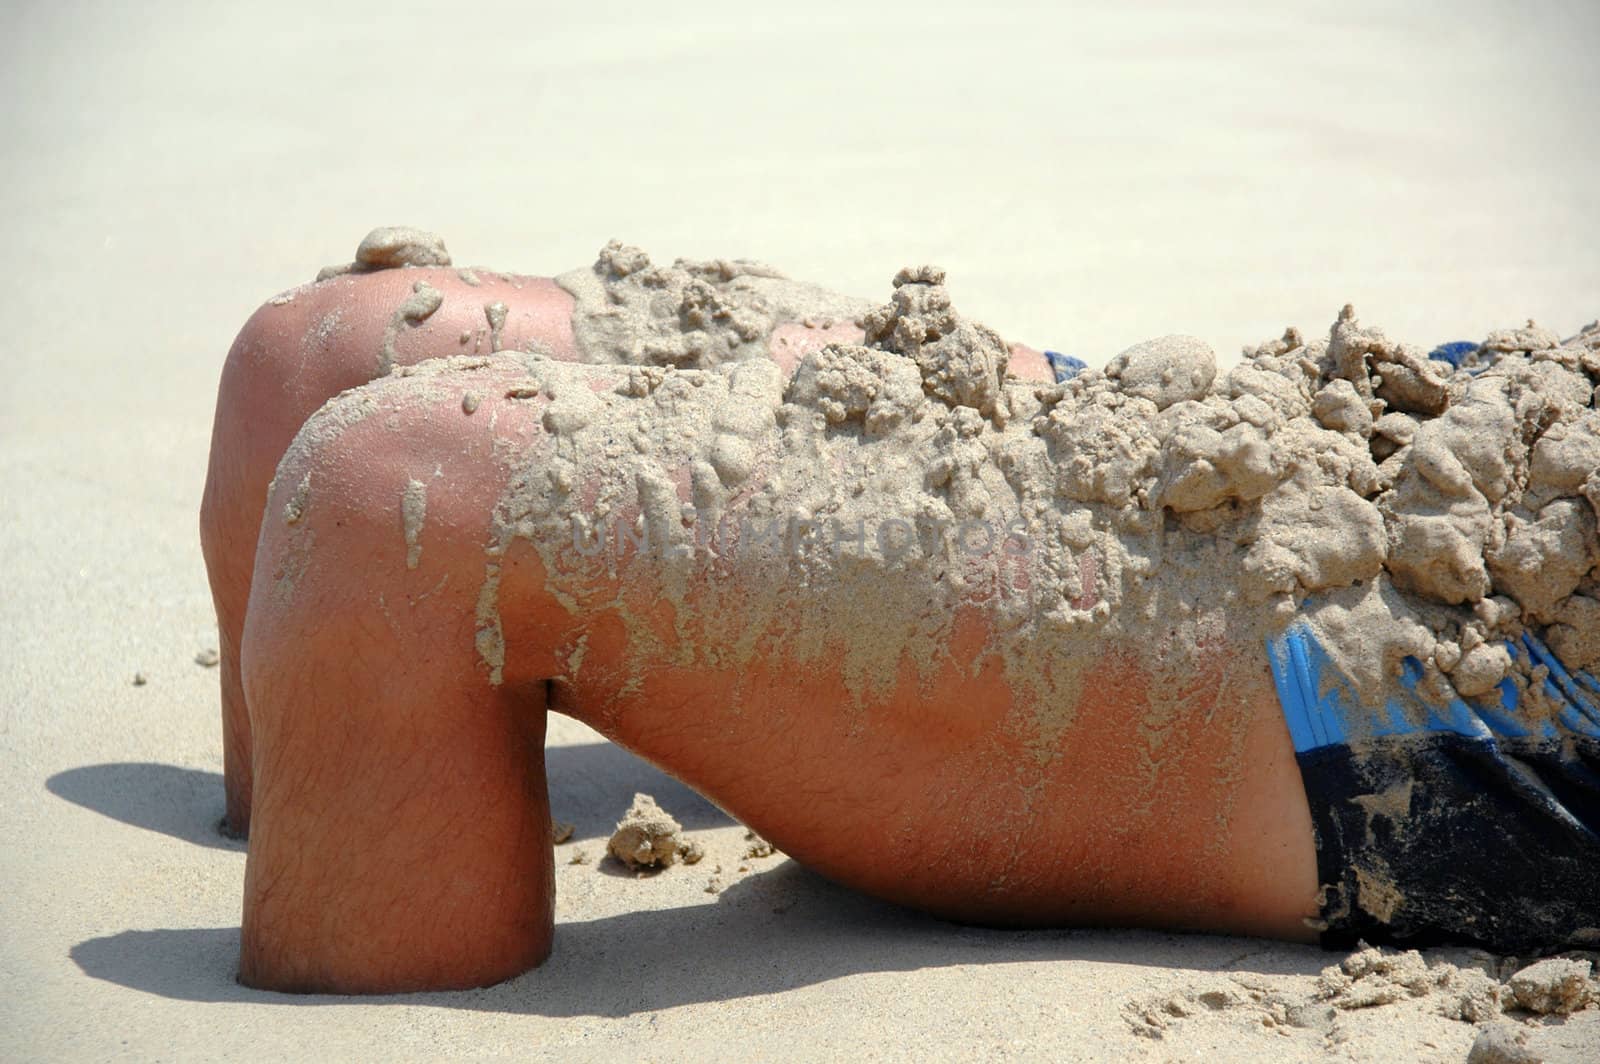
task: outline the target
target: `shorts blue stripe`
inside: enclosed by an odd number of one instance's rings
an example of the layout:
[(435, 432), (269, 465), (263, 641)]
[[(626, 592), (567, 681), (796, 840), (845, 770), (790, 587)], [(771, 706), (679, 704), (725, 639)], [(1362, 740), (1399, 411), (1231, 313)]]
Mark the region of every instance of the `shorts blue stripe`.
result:
[(1600, 738), (1600, 684), (1588, 673), (1570, 673), (1540, 640), (1528, 633), (1506, 643), (1508, 650), (1525, 660), (1545, 665), (1550, 672), (1544, 683), (1544, 694), (1563, 707), (1552, 718), (1536, 719), (1520, 711), (1518, 687), (1508, 677), (1489, 695), (1467, 699), (1455, 695), (1442, 704), (1418, 690), (1425, 671), (1416, 658), (1404, 658), (1402, 671), (1383, 705), (1362, 705), (1351, 682), (1322, 648), (1309, 625), (1302, 619), (1267, 641), (1268, 657), (1280, 703), (1297, 754), (1332, 745), (1348, 745), (1352, 738), (1391, 736), (1420, 732), (1449, 732), (1472, 738), (1519, 737), (1558, 738), (1565, 734)]
[(1077, 357), (1049, 350), (1044, 350), (1043, 354), (1053, 373), (1056, 383), (1062, 383), (1075, 377), (1087, 368), (1087, 363)]

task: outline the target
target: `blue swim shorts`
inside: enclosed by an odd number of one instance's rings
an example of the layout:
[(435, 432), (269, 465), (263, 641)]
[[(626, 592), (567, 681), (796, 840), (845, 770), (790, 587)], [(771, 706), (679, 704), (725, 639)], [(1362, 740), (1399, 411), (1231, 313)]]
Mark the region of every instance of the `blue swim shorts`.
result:
[(1329, 948), (1347, 949), (1360, 940), (1408, 945), (1465, 944), (1521, 955), (1600, 945), (1600, 682), (1587, 673), (1568, 671), (1542, 641), (1527, 633), (1505, 644), (1527, 674), (1540, 664), (1548, 669), (1541, 698), (1529, 699), (1509, 677), (1483, 698), (1424, 698), (1422, 663), (1409, 657), (1384, 706), (1366, 705), (1303, 619), (1267, 641), (1270, 665), (1300, 767), (1314, 825), (1322, 908), (1322, 942)]

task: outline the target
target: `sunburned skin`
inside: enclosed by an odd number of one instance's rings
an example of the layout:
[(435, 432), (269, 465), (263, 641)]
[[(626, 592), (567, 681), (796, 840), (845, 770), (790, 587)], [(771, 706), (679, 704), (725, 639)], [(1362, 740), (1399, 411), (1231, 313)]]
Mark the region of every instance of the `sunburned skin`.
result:
[[(485, 355), (498, 350), (538, 351), (558, 360), (621, 361), (617, 352), (600, 347), (585, 352), (574, 334), (575, 297), (552, 280), (482, 269), (453, 269), (441, 239), (418, 230), (396, 227), (375, 230), (363, 240), (354, 264), (323, 269), (317, 281), (272, 298), (249, 319), (231, 348), (222, 375), (200, 523), (202, 544), (218, 620), (226, 790), (225, 830), (239, 838), (249, 833), (251, 778), (250, 729), (239, 677), (239, 647), (265, 494), (281, 456), (305, 420), (330, 398), (400, 367), (451, 354)], [(763, 339), (770, 357), (787, 373), (808, 353), (829, 342), (858, 340), (862, 334), (852, 319), (823, 317), (774, 321)], [(1013, 348), (1012, 371), (1042, 381), (1051, 380), (1051, 371), (1040, 352), (1018, 345)], [(436, 293), (440, 300), (424, 317), (415, 298), (420, 288)]]
[[(514, 308), (502, 325), (502, 343), (512, 347), (538, 345), (555, 357), (578, 357), (570, 325), (572, 298), (548, 280), (477, 271), (471, 284), (451, 268), (415, 268), (342, 275), (283, 294), (262, 306), (242, 329), (226, 361), (221, 381), (201, 519), (202, 543), (219, 624), (228, 829), (239, 836), (248, 832), (251, 780), (249, 723), (240, 686), (238, 643), (250, 590), (250, 576), (266, 493), (279, 459), (305, 420), (332, 396), (380, 376), (385, 361), (403, 367), (444, 353), (488, 353), (490, 326), (483, 307), (499, 302)], [(393, 330), (394, 317), (420, 283), (442, 294), (439, 308), (426, 318)]]
[[(672, 588), (673, 572), (644, 555), (560, 577), (540, 557), (570, 550), (572, 539), (502, 538), (493, 514), (533, 463), (547, 470), (560, 461), (561, 439), (543, 426), (557, 399), (513, 398), (528, 378), (524, 365), (501, 363), (376, 382), (317, 416), (348, 421), (337, 434), (287, 457), (268, 507), (242, 649), (258, 764), (240, 976), (249, 984), (291, 990), (384, 991), (488, 984), (537, 963), (551, 945), (549, 820), (539, 751), (546, 708), (570, 714), (687, 781), (798, 860), (856, 888), (958, 918), (1003, 923), (1149, 923), (1292, 935), (1315, 890), (1303, 797), (1263, 664), (1219, 641), (1177, 693), (1159, 700), (1213, 717), (1210, 728), (1167, 730), (1157, 751), (1146, 727), (1156, 669), (1143, 648), (1105, 646), (1090, 675), (1058, 678), (1085, 692), (1069, 708), (1078, 724), (1042, 738), (1008, 685), (1002, 660), (983, 653), (994, 621), (984, 602), (958, 598), (941, 656), (862, 697), (845, 653), (796, 661), (792, 639), (831, 646), (807, 616), (769, 610), (752, 616), (748, 655), (683, 645), (676, 632), (724, 628), (740, 600), (771, 602), (773, 569), (730, 559), (712, 588)], [(418, 566), (408, 569), (402, 500), (415, 477), (430, 481)], [(480, 600), (492, 567), (499, 652), (482, 654)], [(566, 379), (609, 391), (628, 384), (627, 370), (581, 366)], [(311, 499), (295, 525), (271, 517), (309, 474)], [(470, 420), (459, 408), (464, 385), (486, 397)], [(844, 584), (814, 597), (812, 610), (840, 604)]]
[[(552, 945), (550, 826), (541, 755), (545, 711), (572, 715), (694, 786), (798, 860), (852, 887), (958, 919), (1005, 924), (1120, 923), (1310, 938), (1318, 891), (1310, 814), (1261, 641), (1314, 598), (1329, 651), (1375, 685), (1401, 649), (1426, 661), (1432, 684), (1477, 683), (1471, 652), (1523, 617), (1556, 639), (1594, 600), (1594, 479), (1591, 347), (1542, 347), (1509, 369), (1454, 377), (1344, 315), (1322, 346), (1287, 336), (1224, 376), (1198, 340), (1154, 340), (1065, 386), (1050, 384), (1042, 359), (957, 314), (935, 269), (903, 270), (889, 303), (853, 320), (788, 323), (745, 302), (765, 276), (721, 263), (658, 267), (616, 244), (577, 288), (416, 266), (336, 277), (262, 309), (241, 334), (224, 375), (203, 526), (223, 637), (231, 824), (251, 827), (240, 978), (251, 985), (299, 991), (389, 991), (486, 985), (539, 963)], [(1416, 477), (1455, 484), (1456, 534), (1473, 535), (1477, 497), (1509, 531), (1476, 548), (1486, 570), (1474, 604), (1451, 603), (1449, 579), (1471, 579), (1468, 539), (1456, 573), (1408, 569), (1412, 523), (1440, 508)], [(305, 345), (333, 315), (353, 329), (311, 355)], [(503, 351), (471, 353), (472, 328), (500, 329)], [(441, 297), (425, 317), (401, 312), (426, 285)], [(1475, 443), (1506, 409), (1506, 434), (1491, 454)], [(383, 351), (397, 369), (373, 380)]]

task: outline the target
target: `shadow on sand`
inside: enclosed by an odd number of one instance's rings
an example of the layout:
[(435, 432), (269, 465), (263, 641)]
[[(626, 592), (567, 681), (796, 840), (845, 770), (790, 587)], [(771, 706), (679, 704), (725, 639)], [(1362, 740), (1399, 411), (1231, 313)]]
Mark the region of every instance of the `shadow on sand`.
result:
[(1230, 938), (1116, 930), (1006, 931), (956, 926), (850, 892), (789, 862), (742, 880), (705, 905), (635, 912), (593, 920), (558, 922), (554, 955), (540, 968), (497, 986), (477, 991), (358, 998), (284, 995), (243, 988), (233, 979), (240, 933), (236, 927), (131, 931), (88, 940), (71, 949), (72, 960), (91, 977), (165, 997), (196, 1002), (248, 1001), (296, 1006), (367, 1004), (413, 1004), (554, 1017), (622, 1017), (685, 1005), (776, 993), (856, 974), (982, 964), (1072, 960), (1127, 965), (1142, 957), (1150, 964), (1209, 972), (1241, 970), (1262, 974), (1313, 974), (1328, 961), (1314, 948)]
[[(223, 780), (219, 773), (148, 762), (127, 762), (85, 766), (60, 772), (45, 782), (50, 793), (118, 821), (201, 846), (245, 852), (245, 843), (222, 834)], [(736, 822), (695, 791), (611, 743), (592, 743), (546, 749), (546, 769), (553, 817), (576, 825), (575, 839), (602, 839), (608, 837), (636, 791), (654, 795), (688, 830), (700, 830), (730, 826)]]
[[(1125, 965), (1135, 961), (1207, 971), (1244, 970), (1261, 973), (1316, 973), (1327, 960), (1318, 950), (1246, 939), (1119, 930), (1007, 931), (957, 926), (838, 887), (790, 861), (741, 879), (700, 905), (648, 910), (589, 920), (558, 920), (555, 952), (542, 968), (488, 989), (467, 992), (360, 998), (279, 995), (241, 987), (235, 980), (239, 928), (131, 930), (83, 941), (70, 950), (75, 964), (90, 977), (173, 999), (201, 1002), (252, 1001), (302, 1007), (321, 1004), (390, 1003), (552, 1016), (626, 1016), (683, 1005), (774, 993), (855, 974), (977, 964), (1075, 960)], [(223, 800), (221, 775), (158, 763), (92, 765), (59, 773), (46, 783), (51, 793), (127, 824), (206, 847), (245, 850), (217, 830)], [(547, 771), (555, 816), (577, 824), (577, 838), (605, 838), (636, 790), (652, 793), (691, 830), (729, 826), (734, 821), (689, 788), (609, 743), (547, 749)]]

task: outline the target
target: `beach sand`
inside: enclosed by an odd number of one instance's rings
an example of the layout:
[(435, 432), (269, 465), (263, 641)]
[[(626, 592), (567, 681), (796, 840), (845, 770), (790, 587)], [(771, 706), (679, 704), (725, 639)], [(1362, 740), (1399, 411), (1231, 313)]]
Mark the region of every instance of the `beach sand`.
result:
[[(7, 1059), (387, 1058), (902, 1059), (1463, 1059), (1480, 1027), (1441, 1015), (1441, 992), (1355, 1010), (1307, 1007), (1335, 954), (1249, 939), (1108, 930), (1009, 933), (956, 927), (839, 889), (780, 856), (748, 857), (745, 831), (705, 801), (571, 721), (553, 716), (548, 758), (554, 815), (576, 829), (558, 849), (557, 952), (542, 969), (486, 991), (379, 999), (295, 998), (246, 990), (233, 981), (244, 850), (215, 831), (223, 809), (216, 671), (195, 661), (217, 641), (195, 528), (217, 378), (229, 340), (257, 304), (347, 256), (372, 225), (414, 223), (443, 234), (457, 262), (555, 274), (586, 262), (613, 235), (671, 256), (751, 255), (845, 291), (875, 297), (904, 262), (939, 262), (966, 312), (1014, 338), (1101, 362), (1140, 339), (1178, 331), (1203, 337), (1226, 357), (1293, 324), (1320, 331), (1347, 300), (1396, 338), (1426, 345), (1536, 320), (1567, 336), (1600, 313), (1600, 214), (1594, 210), (1600, 13), (1580, 3), (1530, 14), (1511, 4), (1258, 6), (1224, 2), (1094, 11), (809, 4), (783, 15), (712, 3), (611, 17), (578, 6), (486, 5), (471, 17), (393, 5), (15, 5), (0, 13), (0, 130), (8, 163), (0, 231), (11, 250), (0, 406), (0, 974), (0, 1055)], [(651, 793), (706, 850), (703, 860), (638, 879), (600, 857), (635, 792)], [(1561, 1020), (1507, 1016), (1549, 1060), (1589, 1060), (1600, 1042), (1600, 1009)], [(1466, 951), (1432, 951), (1432, 964), (1488, 963)]]

